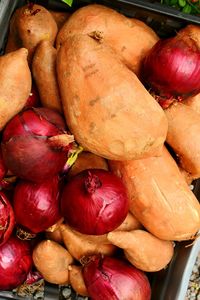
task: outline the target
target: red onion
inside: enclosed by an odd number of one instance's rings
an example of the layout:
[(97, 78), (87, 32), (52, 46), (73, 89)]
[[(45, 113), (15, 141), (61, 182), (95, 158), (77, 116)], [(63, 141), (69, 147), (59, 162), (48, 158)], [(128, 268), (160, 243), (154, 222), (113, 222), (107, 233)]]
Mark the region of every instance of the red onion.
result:
[(0, 181), (3, 179), (7, 171), (7, 170), (2, 157), (2, 153), (0, 149)]
[(200, 50), (195, 40), (188, 36), (181, 36), (177, 35), (176, 37), (158, 41), (148, 54), (144, 61), (142, 72), (142, 76), (149, 87), (161, 97), (160, 102), (167, 100), (174, 97), (180, 100), (183, 98), (194, 95), (200, 92)]
[(83, 275), (86, 286), (89, 294), (93, 300), (150, 300), (151, 296), (151, 290), (149, 282), (145, 274), (141, 271), (137, 269), (133, 266), (126, 262), (115, 258), (107, 257), (102, 258), (97, 256), (94, 256), (90, 258), (88, 265), (87, 263), (83, 268)]
[(10, 290), (15, 288), (26, 280), (28, 274), (31, 268), (32, 264), (32, 259), (30, 246), (27, 241), (22, 241), (17, 238), (12, 236), (4, 245), (0, 246), (0, 290)]
[(117, 228), (124, 220), (128, 212), (128, 200), (125, 188), (121, 180), (110, 172), (98, 169), (89, 169), (82, 172), (75, 176), (65, 185), (61, 200), (61, 213), (67, 223), (78, 231), (85, 234), (99, 235), (104, 234)]
[(6, 165), (11, 172), (17, 176), (27, 180), (38, 182), (52, 177), (57, 174), (62, 170), (67, 158), (67, 154), (71, 146), (73, 136), (67, 134), (65, 130), (65, 124), (63, 118), (55, 111), (45, 108), (29, 108), (29, 109), (15, 116), (7, 125), (3, 133), (2, 150), (3, 158)]
[(39, 94), (36, 86), (33, 82), (31, 92), (28, 98), (26, 103), (25, 108), (31, 107), (35, 107), (39, 106), (40, 101), (39, 96)]
[(22, 181), (18, 183), (15, 189), (13, 203), (13, 207), (17, 224), (22, 226), (26, 230), (31, 233), (35, 234), (43, 231), (47, 229), (54, 224), (61, 218), (59, 210), (59, 191), (60, 186), (58, 176), (55, 177), (41, 183), (34, 183), (26, 181)]
[(28, 273), (25, 283), (26, 281), (26, 284), (30, 285), (35, 283), (44, 278), (43, 277), (38, 271), (32, 271), (32, 270)]
[(11, 205), (8, 199), (5, 194), (1, 191), (0, 192), (0, 246), (4, 244), (9, 238), (13, 230), (15, 223), (14, 213)]

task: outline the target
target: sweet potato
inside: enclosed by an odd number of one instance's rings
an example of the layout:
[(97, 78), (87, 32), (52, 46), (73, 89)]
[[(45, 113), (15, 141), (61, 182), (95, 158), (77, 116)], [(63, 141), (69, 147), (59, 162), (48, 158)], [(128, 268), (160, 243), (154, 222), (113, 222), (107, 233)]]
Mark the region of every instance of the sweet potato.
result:
[(32, 80), (31, 79), (31, 75), (27, 60), (28, 51), (23, 48), (16, 51), (11, 52), (0, 57), (0, 117), (0, 131), (4, 127), (7, 122), (15, 115), (22, 110), (25, 105), (30, 93), (31, 89)]
[(23, 46), (18, 34), (17, 29), (15, 25), (15, 21), (16, 15), (14, 14), (10, 20), (9, 29), (8, 37), (5, 49), (5, 54), (11, 52), (15, 51), (22, 47)]
[(189, 25), (188, 25), (179, 31), (178, 34), (180, 36), (185, 35), (183, 36), (188, 36), (195, 40), (198, 46), (200, 47), (200, 26), (198, 25), (191, 24)]
[(154, 45), (158, 41), (158, 37), (154, 31), (143, 22), (135, 19), (130, 19), (110, 8), (100, 5), (92, 4), (81, 8), (75, 12), (63, 26), (58, 34), (57, 41), (57, 48), (65, 41), (68, 36), (78, 34), (87, 34), (96, 36), (104, 43), (111, 47), (120, 57), (123, 63), (124, 63), (133, 71), (137, 74), (139, 73), (141, 62), (148, 52)]
[(49, 10), (55, 21), (57, 25), (58, 29), (58, 31), (59, 31), (66, 21), (67, 21), (71, 14), (68, 12), (57, 11)]
[(115, 252), (116, 248), (115, 246), (111, 245), (109, 241), (107, 240), (107, 236), (105, 235), (96, 236), (94, 235), (88, 235), (82, 234), (70, 228), (68, 225), (62, 224), (60, 227), (64, 243), (69, 252), (75, 259), (79, 260), (85, 256), (95, 254), (111, 255)]
[(192, 183), (193, 179), (191, 175), (192, 174), (190, 174), (182, 168), (180, 166), (179, 168), (180, 172), (188, 185), (190, 185)]
[(185, 100), (184, 103), (184, 104), (188, 106), (192, 109), (197, 113), (200, 114), (200, 93), (195, 96), (190, 97)]
[(66, 249), (57, 243), (53, 241), (47, 240), (43, 240), (34, 248), (33, 253), (33, 260), (34, 264), (39, 272), (41, 273), (45, 280), (51, 283), (56, 284), (66, 284), (69, 282), (68, 279), (69, 275), (68, 266), (73, 263), (73, 259), (72, 257)]
[(200, 115), (191, 108), (187, 106), (182, 103), (175, 103), (165, 110), (166, 115), (168, 120), (169, 126), (167, 137), (167, 143), (171, 146), (178, 157), (179, 162), (181, 167), (189, 173), (194, 178), (200, 178)]
[(105, 159), (92, 153), (84, 151), (85, 152), (83, 152), (79, 154), (77, 159), (69, 171), (68, 170), (67, 177), (68, 179), (74, 176), (82, 171), (86, 169), (90, 169), (91, 168), (108, 170), (108, 165)]
[(47, 229), (45, 234), (47, 239), (52, 240), (60, 244), (64, 243), (63, 242), (62, 235), (60, 229), (60, 225), (63, 223), (64, 219), (63, 217), (62, 219), (61, 219), (55, 224), (49, 228)]
[(132, 213), (129, 212), (127, 215), (127, 216), (121, 225), (114, 230), (115, 231), (129, 231), (133, 230), (140, 229), (142, 226), (138, 220), (134, 217)]
[(50, 41), (42, 41), (37, 47), (34, 54), (32, 64), (32, 71), (39, 93), (41, 102), (43, 106), (48, 108), (53, 109), (59, 112), (62, 112), (62, 107), (57, 80), (56, 69), (56, 61), (57, 51), (52, 45)]
[(167, 121), (161, 108), (151, 95), (147, 91), (133, 72), (120, 62), (117, 55), (108, 47), (88, 36), (80, 35), (76, 35), (68, 38), (64, 44), (59, 49), (57, 57), (57, 71), (60, 90), (65, 118), (70, 130), (74, 135), (77, 142), (86, 150), (98, 155), (109, 159), (120, 160), (136, 159), (144, 157), (160, 155), (166, 135), (167, 129)]
[(110, 161), (109, 164), (112, 171), (122, 179), (126, 187), (130, 201), (130, 210), (134, 215), (144, 226), (147, 230), (157, 237), (164, 240), (186, 240), (192, 238), (200, 228), (200, 204), (188, 186), (185, 180), (181, 174), (176, 163), (168, 152), (164, 147), (162, 157), (154, 157), (146, 159), (126, 161)]
[(82, 266), (70, 265), (68, 269), (69, 269), (69, 280), (70, 284), (75, 292), (80, 295), (83, 296), (89, 296), (87, 289), (85, 285), (85, 284), (82, 273)]
[[(28, 5), (23, 6), (15, 11), (11, 19), (11, 29), (14, 28), (15, 30), (14, 38), (15, 38), (18, 44), (24, 47), (29, 50), (28, 59), (30, 63), (32, 60), (33, 54), (37, 45), (43, 40), (49, 40), (53, 45), (54, 43), (58, 29), (55, 21), (50, 12), (42, 6), (36, 4), (32, 5), (28, 4)], [(7, 51), (9, 51), (9, 47), (7, 45)]]
[(165, 241), (158, 238), (154, 236), (150, 233), (143, 230), (132, 230), (134, 231), (126, 232), (118, 231), (114, 232), (110, 232), (107, 236), (109, 241), (120, 248), (124, 249), (124, 253), (127, 259), (136, 267), (141, 270), (148, 272), (155, 272), (160, 270), (166, 267), (171, 260), (173, 256), (174, 250), (173, 243), (170, 241)]

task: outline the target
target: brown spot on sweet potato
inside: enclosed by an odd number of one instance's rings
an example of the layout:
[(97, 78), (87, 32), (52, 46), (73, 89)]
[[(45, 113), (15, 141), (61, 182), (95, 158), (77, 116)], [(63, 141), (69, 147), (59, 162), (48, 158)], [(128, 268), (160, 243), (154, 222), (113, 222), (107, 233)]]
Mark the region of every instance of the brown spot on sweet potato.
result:
[(96, 97), (96, 98), (89, 101), (89, 105), (92, 106), (94, 106), (100, 99), (100, 97)]

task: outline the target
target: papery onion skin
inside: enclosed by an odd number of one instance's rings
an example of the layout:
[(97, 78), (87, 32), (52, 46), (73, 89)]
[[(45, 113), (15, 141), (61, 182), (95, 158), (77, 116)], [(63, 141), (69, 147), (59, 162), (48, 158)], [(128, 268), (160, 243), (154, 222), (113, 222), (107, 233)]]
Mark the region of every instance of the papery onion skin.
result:
[(11, 235), (14, 228), (15, 223), (15, 219), (13, 209), (8, 199), (5, 194), (1, 191), (0, 192), (0, 246), (4, 244), (8, 240)]
[(83, 267), (83, 275), (84, 279), (88, 292), (90, 296), (93, 300), (150, 300), (151, 296), (151, 288), (148, 280), (145, 274), (141, 271), (136, 268), (125, 261), (114, 258), (108, 257), (103, 258), (98, 256), (94, 256), (89, 259), (89, 263)]
[(196, 94), (200, 92), (200, 50), (196, 42), (188, 36), (182, 37), (178, 35), (176, 37), (167, 39), (159, 40), (151, 50), (144, 60), (141, 74), (146, 84), (157, 94), (168, 99), (171, 97), (180, 97), (185, 98)]
[(28, 232), (36, 234), (45, 230), (56, 223), (61, 217), (60, 214), (60, 184), (58, 176), (55, 177), (40, 183), (35, 183), (21, 180), (17, 185), (14, 192), (13, 207), (17, 224), (22, 226), (22, 228)]
[(2, 146), (2, 152), (4, 161), (9, 170), (11, 170), (13, 174), (23, 179), (30, 180), (36, 182), (40, 182), (52, 177), (61, 171), (67, 159), (67, 154), (70, 148), (70, 143), (67, 147), (63, 147), (54, 146), (49, 143), (49, 138), (63, 134), (66, 134), (64, 120), (58, 112), (45, 108), (31, 108), (15, 116), (7, 125), (3, 133)]
[(128, 200), (125, 188), (121, 180), (111, 172), (100, 169), (89, 169), (83, 171), (71, 179), (64, 187), (61, 199), (61, 214), (69, 225), (78, 231), (84, 234), (99, 235), (107, 233), (115, 229), (123, 222), (127, 215), (128, 211)]
[(22, 241), (12, 235), (10, 238), (4, 245), (0, 246), (0, 290), (11, 290), (15, 288), (26, 280), (28, 274), (32, 266), (32, 260), (30, 244), (26, 241)]

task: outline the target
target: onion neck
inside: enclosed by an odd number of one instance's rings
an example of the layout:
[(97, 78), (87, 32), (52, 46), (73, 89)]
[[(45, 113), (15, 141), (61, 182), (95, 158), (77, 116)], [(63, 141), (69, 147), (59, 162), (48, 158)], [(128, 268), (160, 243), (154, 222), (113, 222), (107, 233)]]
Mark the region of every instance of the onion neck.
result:
[(85, 180), (85, 187), (86, 191), (90, 194), (93, 194), (96, 190), (97, 189), (102, 186), (102, 184), (98, 176), (91, 174), (92, 173), (88, 171), (88, 175), (86, 179)]

